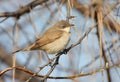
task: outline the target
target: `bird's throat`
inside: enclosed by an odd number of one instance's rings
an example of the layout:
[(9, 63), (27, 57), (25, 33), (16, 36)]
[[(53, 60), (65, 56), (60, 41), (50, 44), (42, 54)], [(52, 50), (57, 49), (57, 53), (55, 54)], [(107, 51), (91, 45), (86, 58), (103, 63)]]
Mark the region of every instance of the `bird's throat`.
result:
[(70, 32), (70, 27), (67, 27), (63, 29), (62, 30), (68, 33)]

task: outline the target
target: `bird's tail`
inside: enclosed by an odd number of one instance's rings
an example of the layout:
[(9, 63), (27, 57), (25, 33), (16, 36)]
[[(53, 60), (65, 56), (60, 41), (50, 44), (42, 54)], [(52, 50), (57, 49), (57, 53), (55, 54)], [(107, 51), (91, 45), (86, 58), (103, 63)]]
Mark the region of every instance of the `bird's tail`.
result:
[(25, 48), (17, 50), (11, 53), (14, 54), (18, 52), (23, 51), (35, 50), (35, 48), (34, 48), (36, 45), (36, 43), (33, 43), (33, 44)]

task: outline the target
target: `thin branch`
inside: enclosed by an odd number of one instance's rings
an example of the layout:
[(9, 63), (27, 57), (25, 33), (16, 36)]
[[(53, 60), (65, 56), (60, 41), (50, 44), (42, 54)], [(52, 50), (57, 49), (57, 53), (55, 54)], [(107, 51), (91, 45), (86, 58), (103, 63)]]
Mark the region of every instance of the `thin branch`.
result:
[[(88, 73), (82, 73), (78, 74), (71, 76), (73, 75), (69, 76), (65, 77), (67, 76), (60, 77), (50, 76), (47, 78), (52, 79), (72, 79), (81, 77), (91, 75), (98, 72), (101, 72), (107, 69), (111, 69), (109, 68), (120, 66), (119, 62), (118, 64), (115, 64), (111, 66), (103, 67)], [(15, 68), (17, 69), (15, 70), (19, 70), (27, 73), (31, 75), (32, 75), (35, 73), (31, 71), (26, 69), (25, 67), (8, 67), (10, 68), (7, 68), (5, 69), (0, 72), (0, 76), (1, 76), (8, 71), (13, 70)], [(37, 75), (39, 74), (35, 75), (37, 77), (44, 78), (44, 75)]]
[[(18, 22), (16, 18), (15, 23), (14, 27), (16, 29), (14, 30), (13, 28), (13, 38), (14, 36), (14, 31), (16, 32), (15, 35), (15, 40), (13, 40), (13, 44), (16, 44), (14, 45), (16, 46), (13, 45), (13, 51), (15, 49), (17, 44), (18, 38)], [(12, 61), (13, 65), (11, 66), (15, 67), (16, 65), (16, 54), (13, 54), (12, 60), (14, 61)], [(14, 67), (13, 71), (12, 82), (15, 82), (15, 77), (16, 69)]]
[(36, 0), (34, 1), (33, 1), (27, 5), (23, 7), (22, 6), (19, 10), (12, 12), (10, 12), (0, 13), (0, 17), (17, 17), (18, 18), (22, 15), (31, 11), (29, 10), (32, 9), (36, 6), (44, 3), (48, 1), (49, 0)]
[[(111, 10), (106, 9), (103, 13), (104, 13), (104, 17), (106, 17), (103, 21), (103, 22), (107, 29), (109, 29), (107, 26), (108, 23), (110, 25), (110, 29), (111, 29), (119, 33), (120, 33), (120, 29), (119, 26), (120, 26), (118, 22), (115, 22), (115, 19), (114, 21), (110, 19), (107, 17), (109, 13), (110, 14), (113, 10), (114, 9), (115, 9), (118, 4), (119, 6), (120, 1), (116, 2), (115, 4), (111, 5), (109, 5), (110, 9)], [(77, 1), (78, 0), (73, 0), (73, 4), (75, 9), (76, 9), (85, 16), (89, 16), (92, 17), (92, 15), (93, 9), (91, 8), (95, 8), (96, 3), (93, 3), (89, 5), (84, 5)], [(105, 5), (106, 4), (102, 5), (105, 6)], [(97, 2), (98, 0), (95, 1)], [(99, 3), (98, 2), (98, 4), (99, 4)]]
[[(107, 61), (106, 55), (103, 48), (103, 17), (104, 19), (103, 14), (103, 10), (102, 5), (98, 7), (97, 7), (95, 11), (95, 15), (98, 16), (94, 19), (98, 22), (97, 28), (98, 26), (97, 31), (97, 35), (99, 43), (100, 53), (100, 65), (102, 68), (102, 59), (104, 59), (105, 64), (106, 64), (110, 63)], [(105, 70), (107, 71), (108, 81), (111, 82), (110, 73), (110, 69)], [(102, 74), (103, 76), (103, 71)]]
[(62, 53), (60, 53), (55, 56), (57, 56), (55, 62), (54, 63), (51, 67), (51, 68), (48, 72), (44, 77), (42, 80), (42, 82), (45, 82), (49, 76), (53, 71), (55, 68), (57, 64), (58, 66), (60, 55), (61, 57)]
[(88, 29), (85, 33), (76, 43), (71, 45), (69, 48), (65, 49), (62, 53), (68, 52), (68, 51), (82, 42), (83, 40), (92, 30), (93, 29), (97, 26), (97, 24), (93, 26)]
[(35, 73), (24, 82), (28, 82), (35, 76), (45, 67), (49, 65), (55, 60), (54, 64), (52, 65), (50, 70), (48, 72), (44, 77), (42, 80), (44, 82), (46, 79), (47, 81), (47, 79), (54, 69), (58, 63), (59, 61), (59, 57), (63, 54), (59, 54), (54, 57), (55, 58), (49, 59), (49, 62), (40, 67), (39, 71)]
[(8, 19), (8, 17), (7, 17), (2, 20), (0, 22), (1, 23)]

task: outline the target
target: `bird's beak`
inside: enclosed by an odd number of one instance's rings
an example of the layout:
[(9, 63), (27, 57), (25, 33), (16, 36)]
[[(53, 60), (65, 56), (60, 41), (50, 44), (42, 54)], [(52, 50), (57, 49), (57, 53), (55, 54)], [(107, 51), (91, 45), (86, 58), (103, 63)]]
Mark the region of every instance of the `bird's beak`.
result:
[(70, 26), (74, 26), (74, 24), (70, 24)]

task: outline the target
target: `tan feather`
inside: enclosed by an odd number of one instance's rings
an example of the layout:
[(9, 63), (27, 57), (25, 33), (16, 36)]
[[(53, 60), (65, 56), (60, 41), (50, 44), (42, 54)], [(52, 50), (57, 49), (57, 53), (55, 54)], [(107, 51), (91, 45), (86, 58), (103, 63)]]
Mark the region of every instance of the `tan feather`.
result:
[(39, 49), (41, 48), (39, 47), (41, 47), (56, 40), (57, 39), (59, 39), (62, 35), (63, 33), (60, 29), (59, 31), (57, 30), (49, 33), (48, 32), (44, 35), (43, 33), (43, 36), (34, 43), (34, 47), (33, 45), (30, 50)]

